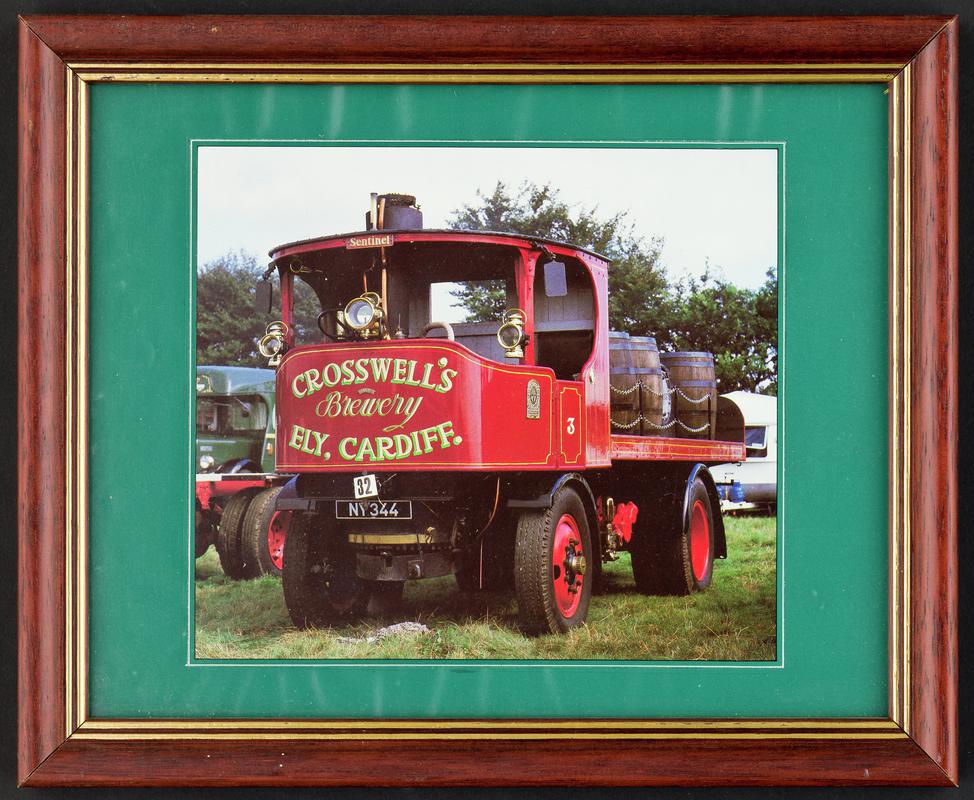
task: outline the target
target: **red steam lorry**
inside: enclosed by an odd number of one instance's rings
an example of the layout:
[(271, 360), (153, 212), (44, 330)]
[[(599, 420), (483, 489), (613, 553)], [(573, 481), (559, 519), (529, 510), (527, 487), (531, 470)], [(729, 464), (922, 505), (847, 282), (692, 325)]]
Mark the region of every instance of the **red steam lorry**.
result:
[[(636, 584), (643, 593), (684, 594), (708, 587), (715, 559), (727, 557), (717, 490), (707, 465), (744, 460), (743, 419), (733, 403), (718, 401), (709, 353), (658, 353), (653, 340), (608, 331), (608, 258), (577, 246), (513, 233), (425, 229), (413, 196), (373, 194), (365, 230), (296, 242), (275, 248), (256, 297), (264, 314), (271, 310), (271, 274), (280, 278), (282, 319), (270, 323), (259, 349), (277, 371), (277, 471), (295, 475), (276, 497), (276, 509), (293, 515), (284, 547), (282, 582), (287, 608), (297, 627), (327, 626), (397, 602), (406, 581), (454, 573), (462, 590), (516, 588), (521, 629), (530, 634), (563, 632), (584, 623), (593, 592), (598, 592), (603, 565), (629, 550)], [(494, 321), (449, 323), (432, 314), (448, 287), (472, 283), (504, 293), (507, 309)], [(294, 277), (306, 281), (321, 300), (320, 343), (295, 345), (292, 322)]]

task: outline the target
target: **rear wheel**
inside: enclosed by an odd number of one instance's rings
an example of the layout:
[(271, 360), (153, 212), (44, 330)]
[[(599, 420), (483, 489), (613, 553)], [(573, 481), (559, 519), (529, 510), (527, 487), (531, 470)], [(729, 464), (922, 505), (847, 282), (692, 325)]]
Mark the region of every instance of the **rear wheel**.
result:
[(565, 632), (585, 622), (592, 589), (588, 562), (592, 557), (590, 532), (583, 503), (577, 492), (566, 487), (558, 490), (550, 508), (541, 512), (525, 512), (519, 517), (515, 549), (515, 582), (521, 625), (526, 633), (536, 634)]
[(645, 515), (634, 534), (631, 547), (633, 572), (637, 587), (643, 594), (684, 595), (705, 589), (711, 584), (714, 559), (714, 517), (710, 498), (702, 479), (696, 478), (690, 490), (686, 515), (680, 506), (662, 507), (657, 515)]
[(245, 489), (230, 497), (224, 505), (215, 538), (215, 543), (222, 569), (227, 577), (238, 580), (249, 576), (244, 568), (244, 559), (242, 551), (241, 532), (243, 521), (250, 503), (259, 490), (256, 489)]
[(197, 559), (204, 555), (213, 541), (213, 527), (199, 500), (197, 498), (195, 512), (194, 547), (195, 552), (194, 555)]
[(355, 554), (345, 537), (325, 519), (294, 513), (284, 545), (282, 580), (285, 603), (292, 621), (298, 628), (323, 627), (360, 616), (366, 611), (371, 585), (357, 576)]
[(275, 487), (261, 491), (251, 502), (242, 524), (242, 567), (247, 575), (255, 577), (262, 574), (280, 575), (283, 558), (283, 550), (292, 515), (291, 511), (276, 511), (275, 502), (283, 487)]

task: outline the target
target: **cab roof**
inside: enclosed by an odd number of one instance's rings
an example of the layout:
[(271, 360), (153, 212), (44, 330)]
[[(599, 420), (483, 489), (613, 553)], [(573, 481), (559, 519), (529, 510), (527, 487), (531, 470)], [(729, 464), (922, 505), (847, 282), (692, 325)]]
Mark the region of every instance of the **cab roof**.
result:
[(273, 248), (268, 254), (272, 260), (296, 255), (345, 246), (348, 239), (391, 235), (394, 241), (414, 242), (491, 243), (501, 245), (534, 247), (541, 245), (558, 250), (581, 253), (608, 264), (612, 260), (601, 253), (576, 245), (551, 239), (510, 232), (456, 229), (423, 229), (377, 229), (334, 234), (286, 243)]

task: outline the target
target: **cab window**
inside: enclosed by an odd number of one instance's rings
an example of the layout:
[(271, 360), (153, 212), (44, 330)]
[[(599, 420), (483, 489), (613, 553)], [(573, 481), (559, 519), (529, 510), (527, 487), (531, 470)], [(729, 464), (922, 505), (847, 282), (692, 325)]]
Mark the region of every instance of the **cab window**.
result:
[(268, 408), (262, 397), (256, 396), (202, 397), (197, 399), (197, 434), (216, 436), (242, 435), (265, 431), (268, 423)]
[(578, 380), (583, 367), (591, 355), (594, 344), (595, 316), (594, 287), (588, 270), (580, 260), (559, 255), (558, 262), (564, 264), (564, 270), (549, 263), (541, 265), (536, 271), (533, 290), (534, 308), (535, 363), (551, 368), (559, 380)]

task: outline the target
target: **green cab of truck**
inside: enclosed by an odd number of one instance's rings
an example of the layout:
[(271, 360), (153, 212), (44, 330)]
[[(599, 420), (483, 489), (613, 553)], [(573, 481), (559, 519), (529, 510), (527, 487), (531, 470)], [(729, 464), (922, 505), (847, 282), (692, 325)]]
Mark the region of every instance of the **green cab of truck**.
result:
[(274, 471), (275, 449), (275, 371), (268, 369), (220, 366), (198, 366), (196, 377), (196, 472), (201, 473), (270, 473)]

